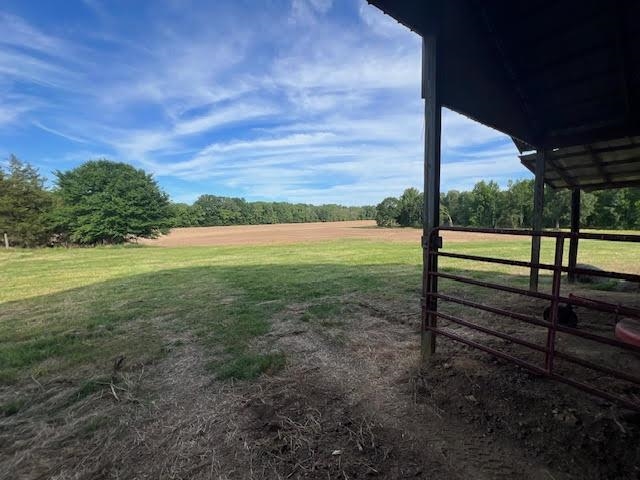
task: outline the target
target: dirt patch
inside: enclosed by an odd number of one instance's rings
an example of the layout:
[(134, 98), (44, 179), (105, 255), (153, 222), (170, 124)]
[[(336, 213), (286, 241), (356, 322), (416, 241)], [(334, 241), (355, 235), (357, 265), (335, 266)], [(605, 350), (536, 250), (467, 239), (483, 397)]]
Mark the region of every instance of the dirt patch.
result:
[(636, 447), (640, 441), (640, 416), (617, 409), (525, 371), (496, 359), (475, 356), (473, 352), (458, 350), (441, 355), (421, 377), (424, 385), (422, 394), (426, 401), (432, 402), (463, 422), (476, 432), (486, 432), (487, 438), (498, 438), (513, 445), (541, 464), (570, 478), (636, 478), (640, 472), (640, 455)]
[[(377, 228), (375, 221), (364, 221), (324, 222), (288, 224), (205, 227), (175, 228), (167, 235), (154, 240), (139, 240), (142, 244), (171, 247), (176, 246), (250, 245), (257, 245), (280, 244), (352, 238), (389, 241), (414, 242), (419, 245), (422, 233), (422, 229), (408, 228)], [(497, 240), (495, 235), (454, 232), (443, 232), (444, 239), (451, 242), (481, 240)], [(519, 238), (512, 236), (500, 236), (504, 241), (508, 238), (515, 239)]]
[(438, 473), (438, 478), (450, 478), (450, 472), (442, 457), (428, 455), (421, 451), (414, 437), (399, 427), (387, 425), (376, 418), (376, 412), (368, 409), (366, 405), (346, 401), (343, 393), (316, 371), (295, 370), (286, 378), (273, 379), (263, 384), (260, 393), (255, 395), (247, 405), (248, 421), (245, 427), (260, 462), (271, 466), (272, 473), (275, 478), (421, 478)]

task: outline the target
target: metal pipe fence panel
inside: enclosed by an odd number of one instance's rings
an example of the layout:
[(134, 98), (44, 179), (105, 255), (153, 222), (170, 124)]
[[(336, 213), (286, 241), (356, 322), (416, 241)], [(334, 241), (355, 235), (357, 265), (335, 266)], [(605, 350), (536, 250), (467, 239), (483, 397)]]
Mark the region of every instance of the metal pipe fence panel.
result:
[[(567, 266), (563, 266), (565, 239), (572, 239), (640, 243), (640, 235), (558, 232), (460, 227), (441, 227), (432, 231), (432, 238), (426, 239), (423, 243), (427, 258), (445, 257), (474, 262), (484, 262), (526, 268), (535, 268), (552, 272), (551, 293), (544, 293), (523, 288), (479, 280), (468, 275), (438, 271), (436, 262), (428, 262), (425, 277), (427, 283), (439, 278), (494, 291), (498, 291), (543, 300), (549, 302), (549, 318), (544, 320), (496, 306), (447, 293), (427, 289), (422, 303), (423, 313), (422, 332), (429, 331), (434, 336), (439, 335), (481, 350), (531, 371), (634, 410), (640, 411), (640, 402), (611, 392), (601, 386), (596, 386), (572, 377), (558, 373), (557, 360), (561, 360), (640, 387), (640, 377), (630, 372), (597, 363), (585, 358), (559, 350), (557, 344), (558, 334), (567, 335), (602, 344), (612, 348), (640, 355), (640, 347), (623, 341), (570, 326), (560, 324), (559, 312), (561, 304), (580, 306), (592, 310), (640, 319), (640, 309), (631, 306), (606, 302), (572, 294), (561, 296), (562, 273), (591, 275), (599, 277), (640, 283), (640, 275)], [(529, 237), (539, 236), (555, 240), (554, 264), (540, 263), (443, 251), (443, 246), (439, 236), (441, 231), (448, 231)], [(470, 309), (483, 311), (518, 322), (546, 329), (545, 345), (540, 345), (523, 338), (438, 310), (438, 301), (462, 306)], [(544, 367), (521, 357), (478, 342), (437, 325), (437, 318), (542, 354), (544, 358)]]

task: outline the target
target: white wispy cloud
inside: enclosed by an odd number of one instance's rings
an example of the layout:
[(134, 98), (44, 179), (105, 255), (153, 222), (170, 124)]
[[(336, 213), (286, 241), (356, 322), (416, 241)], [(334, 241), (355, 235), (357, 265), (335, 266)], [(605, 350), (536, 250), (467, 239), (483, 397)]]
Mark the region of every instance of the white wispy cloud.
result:
[[(57, 155), (65, 165), (77, 163), (92, 152), (137, 164), (158, 176), (165, 187), (180, 200), (215, 191), (186, 191), (186, 184), (207, 181), (211, 189), (220, 188), (251, 199), (274, 198), (310, 202), (372, 203), (422, 183), (423, 103), (420, 97), (420, 38), (363, 1), (287, 0), (260, 9), (242, 8), (241, 2), (200, 2), (186, 9), (182, 2), (160, 1), (135, 21), (145, 29), (128, 29), (108, 2), (82, 0), (87, 15), (92, 15), (92, 28), (36, 24), (0, 8), (0, 92), (12, 101), (0, 101), (0, 143), (20, 153), (8, 130), (33, 128), (69, 142), (66, 150)], [(457, 186), (492, 175), (499, 179), (521, 172), (515, 151), (505, 137), (452, 111), (443, 111), (443, 186)], [(54, 158), (49, 152), (41, 161), (50, 165)]]
[(253, 119), (264, 117), (278, 113), (280, 111), (274, 106), (270, 106), (256, 102), (251, 104), (247, 103), (241, 103), (233, 104), (220, 108), (213, 107), (205, 114), (185, 119), (177, 120), (173, 128), (173, 133), (178, 136), (191, 135), (208, 131), (220, 126), (227, 126)]
[(0, 12), (0, 30), (4, 33), (0, 37), (0, 45), (15, 47), (22, 49), (34, 51), (53, 57), (64, 56), (70, 49), (69, 43), (56, 36), (48, 34), (33, 26), (18, 16), (5, 12)]
[(37, 121), (33, 121), (33, 125), (44, 131), (71, 141), (79, 143), (89, 143), (89, 141), (73, 135), (48, 127)]

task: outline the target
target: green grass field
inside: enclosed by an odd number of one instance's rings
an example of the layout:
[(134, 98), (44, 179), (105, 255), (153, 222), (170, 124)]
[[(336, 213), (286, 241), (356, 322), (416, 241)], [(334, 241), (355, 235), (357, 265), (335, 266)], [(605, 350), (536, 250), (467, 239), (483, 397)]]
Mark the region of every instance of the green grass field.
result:
[[(251, 378), (263, 372), (281, 367), (287, 361), (279, 352), (259, 353), (252, 348), (252, 341), (269, 331), (274, 320), (292, 304), (310, 305), (303, 321), (323, 321), (339, 312), (339, 297), (351, 294), (415, 303), (419, 302), (421, 250), (414, 244), (361, 240), (338, 240), (327, 242), (272, 246), (196, 247), (167, 248), (139, 247), (69, 249), (13, 250), (0, 252), (0, 382), (7, 384), (61, 374), (79, 381), (109, 373), (114, 357), (125, 355), (129, 363), (154, 361), (178, 346), (179, 338), (191, 335), (209, 353), (211, 374), (221, 378)], [(632, 245), (609, 244), (584, 241), (579, 260), (604, 268), (637, 273), (640, 266), (640, 249)], [(530, 249), (526, 240), (492, 242), (452, 243), (446, 246), (448, 250), (526, 260)], [(441, 265), (446, 269), (471, 269), (474, 276), (481, 278), (503, 277), (506, 282), (527, 284), (526, 271), (505, 266), (444, 260)], [(553, 245), (547, 240), (543, 245), (543, 260), (552, 262)]]

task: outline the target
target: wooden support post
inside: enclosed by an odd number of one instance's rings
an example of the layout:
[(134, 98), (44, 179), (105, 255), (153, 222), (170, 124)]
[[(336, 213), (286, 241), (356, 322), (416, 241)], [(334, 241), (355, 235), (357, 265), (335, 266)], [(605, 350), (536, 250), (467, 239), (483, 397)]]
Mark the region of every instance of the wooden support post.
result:
[[(544, 149), (538, 149), (537, 154), (535, 168), (534, 197), (533, 202), (533, 207), (532, 230), (541, 232), (543, 223), (544, 197), (544, 180), (546, 157)], [(531, 263), (540, 264), (540, 253), (541, 237), (534, 235), (532, 238)], [(539, 269), (536, 267), (531, 267), (530, 274), (530, 291), (537, 291), (539, 282)]]
[[(580, 229), (580, 197), (581, 195), (579, 187), (572, 190), (571, 205), (571, 233), (578, 234)], [(571, 237), (570, 241), (568, 265), (570, 269), (574, 269), (577, 263), (578, 245), (579, 241), (577, 237)], [(575, 283), (575, 273), (571, 271), (568, 274), (568, 279), (569, 283)]]
[(8, 249), (9, 249), (9, 241), (7, 233), (5, 232), (3, 236), (4, 236), (4, 240), (5, 248)]
[(421, 349), (423, 362), (433, 355), (436, 349), (436, 342), (435, 333), (426, 327), (437, 327), (437, 299), (429, 294), (437, 292), (437, 277), (429, 276), (428, 272), (436, 272), (438, 267), (437, 256), (429, 255), (429, 251), (437, 251), (439, 244), (439, 238), (434, 238), (433, 231), (440, 223), (439, 215), (440, 205), (440, 156), (441, 124), (441, 108), (439, 90), (437, 83), (437, 38), (434, 34), (423, 38), (423, 49), (422, 94), (425, 101), (425, 134), (424, 157), (424, 194), (423, 217), (423, 238), (422, 242), (423, 252), (422, 321)]

